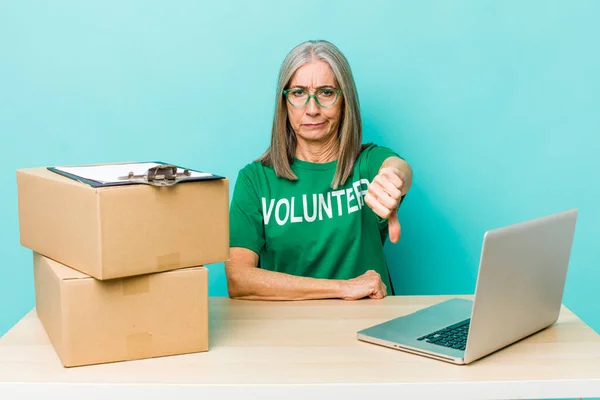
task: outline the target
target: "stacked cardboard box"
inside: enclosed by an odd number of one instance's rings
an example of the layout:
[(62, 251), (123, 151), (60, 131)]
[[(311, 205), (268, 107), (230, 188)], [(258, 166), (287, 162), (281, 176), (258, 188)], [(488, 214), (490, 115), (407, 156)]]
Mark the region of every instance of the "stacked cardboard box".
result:
[(20, 239), (23, 246), (32, 250), (37, 313), (63, 365), (67, 367), (206, 351), (209, 347), (207, 264), (226, 261), (229, 257), (228, 182), (226, 178), (216, 180), (181, 182), (169, 187), (160, 187), (142, 184), (94, 187), (41, 167), (17, 170)]

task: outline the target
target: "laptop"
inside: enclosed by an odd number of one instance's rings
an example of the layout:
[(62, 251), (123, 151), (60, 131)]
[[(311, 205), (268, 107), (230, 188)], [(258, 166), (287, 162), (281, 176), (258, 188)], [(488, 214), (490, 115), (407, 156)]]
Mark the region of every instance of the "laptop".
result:
[(469, 364), (554, 324), (559, 316), (578, 212), (576, 208), (488, 231), (484, 235), (474, 299), (453, 298), (415, 312), (362, 330), (357, 333), (358, 340), (456, 364)]

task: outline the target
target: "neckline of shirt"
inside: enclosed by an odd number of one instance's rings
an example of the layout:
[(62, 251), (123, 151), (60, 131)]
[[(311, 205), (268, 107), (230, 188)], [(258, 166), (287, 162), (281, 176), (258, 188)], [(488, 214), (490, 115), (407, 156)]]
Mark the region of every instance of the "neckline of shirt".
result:
[(292, 165), (294, 167), (298, 167), (303, 169), (314, 170), (331, 170), (336, 168), (337, 164), (337, 160), (332, 161), (324, 163), (316, 163), (298, 159), (299, 158), (294, 158)]

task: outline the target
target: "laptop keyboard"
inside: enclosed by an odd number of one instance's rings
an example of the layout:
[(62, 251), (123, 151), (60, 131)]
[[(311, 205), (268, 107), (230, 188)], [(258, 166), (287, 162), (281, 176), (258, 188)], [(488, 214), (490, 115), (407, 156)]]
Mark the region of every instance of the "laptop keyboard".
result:
[(470, 318), (465, 320), (421, 337), (417, 340), (425, 340), (426, 342), (450, 348), (461, 350), (465, 350), (470, 320)]

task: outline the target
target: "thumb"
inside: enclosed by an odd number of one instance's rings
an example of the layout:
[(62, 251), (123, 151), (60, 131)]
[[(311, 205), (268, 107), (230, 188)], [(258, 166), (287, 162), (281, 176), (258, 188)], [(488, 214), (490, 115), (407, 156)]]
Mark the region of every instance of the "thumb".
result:
[(390, 240), (392, 243), (396, 243), (399, 241), (400, 237), (400, 233), (401, 229), (397, 213), (399, 212), (395, 209), (390, 216), (388, 220), (388, 228)]

